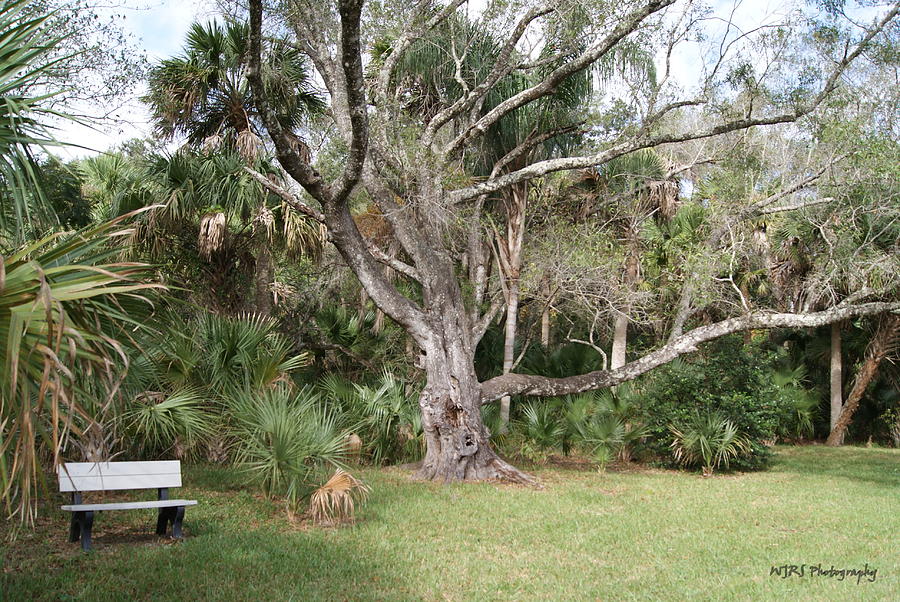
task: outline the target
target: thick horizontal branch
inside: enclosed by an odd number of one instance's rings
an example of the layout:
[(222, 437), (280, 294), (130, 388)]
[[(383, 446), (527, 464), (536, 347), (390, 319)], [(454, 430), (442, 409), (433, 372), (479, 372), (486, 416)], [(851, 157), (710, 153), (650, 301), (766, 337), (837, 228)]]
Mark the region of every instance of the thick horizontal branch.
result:
[(732, 333), (754, 329), (818, 327), (853, 317), (872, 315), (893, 311), (900, 311), (900, 303), (875, 302), (865, 304), (836, 307), (818, 312), (800, 314), (790, 313), (752, 313), (694, 329), (641, 358), (614, 370), (600, 370), (582, 375), (563, 378), (551, 378), (533, 375), (507, 374), (493, 378), (482, 384), (482, 403), (488, 403), (507, 395), (545, 396), (551, 397), (607, 388), (633, 379), (682, 355), (696, 351), (698, 345)]

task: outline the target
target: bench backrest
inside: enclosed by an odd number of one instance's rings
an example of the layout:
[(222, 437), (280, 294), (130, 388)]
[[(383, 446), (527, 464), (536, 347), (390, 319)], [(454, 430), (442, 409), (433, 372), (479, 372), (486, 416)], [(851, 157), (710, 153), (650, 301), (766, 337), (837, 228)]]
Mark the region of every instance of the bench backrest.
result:
[(87, 462), (81, 463), (66, 463), (58, 468), (59, 486), (61, 492), (75, 492), (182, 487), (180, 461), (171, 461), (122, 462), (100, 463)]

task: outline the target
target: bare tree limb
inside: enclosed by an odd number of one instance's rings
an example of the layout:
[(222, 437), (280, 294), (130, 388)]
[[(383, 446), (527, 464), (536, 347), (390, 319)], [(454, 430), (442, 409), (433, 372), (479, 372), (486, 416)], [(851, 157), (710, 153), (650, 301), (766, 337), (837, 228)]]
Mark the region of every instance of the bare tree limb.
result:
[[(520, 182), (536, 178), (557, 171), (580, 169), (607, 162), (615, 158), (641, 149), (707, 138), (752, 127), (794, 122), (816, 109), (835, 88), (840, 77), (846, 69), (864, 50), (870, 41), (894, 19), (900, 11), (900, 4), (896, 4), (863, 38), (858, 44), (839, 61), (825, 82), (821, 91), (805, 106), (796, 108), (793, 112), (731, 120), (699, 131), (689, 131), (651, 136), (646, 134), (623, 142), (590, 156), (559, 158), (536, 162), (519, 170), (453, 191), (449, 196), (452, 202), (461, 202), (483, 194), (488, 194)], [(555, 81), (553, 72), (544, 82), (512, 97), (499, 105), (451, 143), (449, 150), (457, 149), (474, 136), (473, 131), (480, 133), (503, 114), (506, 107), (516, 108), (552, 90), (544, 90), (548, 82)], [(641, 15), (637, 22), (629, 22), (633, 28), (644, 18), (662, 7), (652, 3), (656, 9)], [(652, 115), (646, 118), (651, 121), (656, 117)], [(499, 112), (495, 119), (489, 119), (495, 115), (495, 111)]]
[(752, 313), (697, 328), (677, 338), (657, 350), (614, 370), (602, 370), (565, 378), (551, 378), (533, 375), (507, 374), (490, 379), (482, 384), (482, 403), (488, 403), (507, 395), (545, 396), (551, 397), (606, 388), (631, 380), (682, 355), (696, 351), (699, 344), (733, 333), (753, 329), (792, 328), (816, 327), (853, 317), (871, 315), (900, 310), (900, 303), (875, 302), (866, 304), (835, 307), (823, 311), (803, 314), (791, 313)]
[(491, 125), (510, 112), (541, 97), (551, 94), (564, 79), (586, 68), (604, 56), (621, 40), (636, 30), (647, 17), (673, 4), (676, 0), (651, 0), (646, 4), (641, 6), (622, 18), (611, 32), (576, 58), (557, 68), (539, 83), (503, 101), (461, 133), (444, 149), (444, 154), (449, 157), (458, 151), (473, 138), (484, 134)]
[(430, 146), (435, 135), (442, 126), (454, 118), (475, 106), (494, 86), (503, 77), (513, 71), (517, 67), (509, 61), (516, 45), (532, 22), (536, 19), (552, 11), (548, 6), (539, 6), (532, 9), (521, 18), (499, 52), (492, 69), (488, 76), (473, 89), (450, 106), (438, 112), (428, 124), (423, 135), (423, 145)]
[(325, 223), (325, 215), (320, 211), (300, 201), (297, 197), (274, 182), (262, 174), (245, 165), (242, 169), (250, 175), (265, 188), (279, 197), (292, 208), (323, 224)]

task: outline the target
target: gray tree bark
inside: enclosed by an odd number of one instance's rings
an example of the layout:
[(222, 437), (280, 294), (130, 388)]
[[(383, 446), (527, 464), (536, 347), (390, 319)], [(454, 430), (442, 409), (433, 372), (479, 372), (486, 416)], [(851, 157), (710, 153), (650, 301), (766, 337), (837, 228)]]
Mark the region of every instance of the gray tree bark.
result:
[(900, 339), (900, 315), (890, 314), (882, 317), (875, 335), (867, 347), (865, 358), (841, 412), (826, 441), (829, 446), (842, 446), (848, 428), (863, 396), (869, 385), (875, 377), (882, 361), (895, 350)]
[[(506, 312), (502, 374), (508, 374), (512, 371), (515, 360), (515, 353), (520, 295), (520, 281), (523, 256), (522, 258), (528, 190), (527, 183), (510, 187), (509, 194), (504, 199), (506, 214), (506, 228), (503, 236), (498, 236), (499, 264), (502, 275), (506, 282)], [(508, 428), (511, 400), (510, 396), (504, 396), (500, 401), (501, 428), (504, 433)]]
[(830, 430), (834, 430), (837, 423), (843, 406), (842, 381), (841, 326), (839, 322), (835, 322), (831, 326), (830, 365)]

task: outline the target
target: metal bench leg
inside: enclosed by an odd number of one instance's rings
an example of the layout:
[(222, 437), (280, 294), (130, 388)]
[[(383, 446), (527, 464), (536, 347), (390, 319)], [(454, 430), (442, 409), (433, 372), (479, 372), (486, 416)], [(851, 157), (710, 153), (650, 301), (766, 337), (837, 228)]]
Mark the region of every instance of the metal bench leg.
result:
[(94, 512), (92, 511), (77, 512), (76, 514), (80, 515), (78, 519), (80, 530), (80, 537), (83, 551), (89, 551), (91, 548), (91, 532), (94, 516)]
[(78, 542), (80, 535), (80, 527), (78, 517), (79, 512), (72, 512), (70, 520), (69, 542)]
[(173, 509), (172, 534), (172, 538), (180, 539), (183, 537), (182, 532), (182, 523), (185, 512), (185, 506), (179, 506)]
[(158, 513), (158, 517), (156, 529), (156, 535), (165, 535), (167, 530), (168, 523), (170, 520), (171, 508), (160, 508)]

